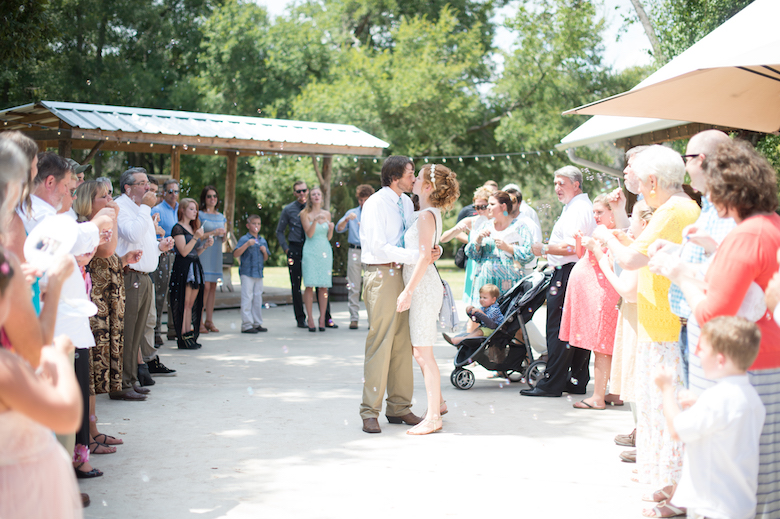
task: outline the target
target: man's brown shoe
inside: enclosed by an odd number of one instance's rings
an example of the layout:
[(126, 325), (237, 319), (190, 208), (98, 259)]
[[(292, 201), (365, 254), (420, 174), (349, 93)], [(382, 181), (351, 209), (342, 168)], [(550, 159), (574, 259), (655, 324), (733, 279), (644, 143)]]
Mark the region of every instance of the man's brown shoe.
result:
[(380, 427), (376, 418), (364, 418), (363, 421), (363, 426), (362, 430), (367, 433), (381, 433)]
[(122, 393), (110, 393), (109, 398), (113, 400), (140, 401), (146, 401), (147, 397), (132, 390), (127, 391)]
[(405, 423), (413, 426), (419, 424), (422, 420), (422, 418), (414, 415), (411, 411), (406, 414), (402, 416), (392, 416), (386, 415), (388, 422), (392, 424), (398, 424)]
[(356, 321), (351, 321), (349, 327), (349, 329), (358, 329), (358, 322)]
[(146, 395), (150, 393), (150, 391), (148, 388), (140, 386), (141, 385), (133, 385), (133, 390), (137, 393), (142, 395)]

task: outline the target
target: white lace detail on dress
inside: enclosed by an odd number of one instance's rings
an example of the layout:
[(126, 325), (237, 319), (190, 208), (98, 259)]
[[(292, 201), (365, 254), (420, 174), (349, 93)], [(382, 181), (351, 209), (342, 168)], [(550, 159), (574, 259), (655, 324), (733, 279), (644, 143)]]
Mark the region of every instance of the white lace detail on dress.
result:
[[(413, 346), (432, 346), (436, 340), (438, 319), (443, 297), (443, 290), (441, 281), (435, 267), (432, 263), (427, 268), (424, 276), (413, 292), (411, 304), (409, 311), (409, 321), (411, 341)], [(406, 232), (404, 238), (405, 248), (415, 250), (419, 249), (419, 233), (417, 222), (420, 212), (416, 212), (414, 218), (414, 222)], [(435, 241), (433, 245), (438, 244), (441, 236), (442, 223), (440, 211), (436, 208), (425, 209), (434, 215), (436, 224)], [(403, 275), (404, 283), (408, 283), (416, 265), (406, 264), (403, 269)]]

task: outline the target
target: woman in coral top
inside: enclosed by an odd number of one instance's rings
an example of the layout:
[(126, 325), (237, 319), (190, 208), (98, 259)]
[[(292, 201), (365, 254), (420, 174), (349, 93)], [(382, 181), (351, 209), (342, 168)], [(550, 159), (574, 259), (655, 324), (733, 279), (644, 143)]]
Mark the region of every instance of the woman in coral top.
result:
[[(678, 342), (680, 321), (671, 311), (668, 300), (669, 280), (661, 276), (652, 274), (648, 268), (648, 247), (659, 238), (680, 244), (683, 229), (697, 220), (700, 212), (699, 206), (683, 192), (684, 164), (680, 155), (669, 148), (656, 145), (649, 147), (630, 157), (626, 171), (626, 188), (631, 192), (642, 194), (647, 205), (655, 210), (652, 218), (640, 237), (631, 243), (622, 243), (612, 232), (601, 226), (594, 231), (593, 237), (605, 243), (622, 269), (639, 270), (637, 292), (637, 334), (635, 391), (637, 416), (636, 444), (637, 448), (637, 480), (641, 483), (650, 484), (656, 489), (673, 488), (681, 477), (682, 457), (682, 443), (673, 440), (667, 428), (662, 409), (663, 395), (652, 379), (655, 367), (660, 365), (671, 368), (678, 374), (677, 385), (683, 389), (682, 364)], [(658, 516), (650, 509), (648, 516)]]
[(771, 165), (745, 141), (723, 143), (714, 155), (705, 157), (702, 164), (708, 183), (710, 198), (722, 218), (731, 217), (738, 224), (720, 244), (705, 277), (706, 293), (694, 272), (667, 255), (653, 258), (652, 268), (680, 286), (699, 323), (703, 324), (719, 315), (742, 315), (755, 321), (761, 331), (761, 341), (759, 353), (749, 372), (750, 379), (766, 407), (766, 419), (760, 442), (760, 462), (757, 495), (757, 518), (780, 516), (780, 434), (777, 424), (780, 419), (780, 330), (770, 311), (756, 303), (762, 297), (754, 298), (755, 284), (764, 291), (778, 268), (777, 252), (780, 247), (780, 217), (775, 212), (778, 206), (776, 174)]

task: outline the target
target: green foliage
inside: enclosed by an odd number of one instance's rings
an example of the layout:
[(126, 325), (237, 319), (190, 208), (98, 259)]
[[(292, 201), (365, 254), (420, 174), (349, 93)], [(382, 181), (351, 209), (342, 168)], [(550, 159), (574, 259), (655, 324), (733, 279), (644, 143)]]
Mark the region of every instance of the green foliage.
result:
[(650, 3), (654, 26), (662, 48), (666, 56), (671, 59), (680, 54), (740, 11), (745, 7), (753, 2), (753, 0), (654, 0)]

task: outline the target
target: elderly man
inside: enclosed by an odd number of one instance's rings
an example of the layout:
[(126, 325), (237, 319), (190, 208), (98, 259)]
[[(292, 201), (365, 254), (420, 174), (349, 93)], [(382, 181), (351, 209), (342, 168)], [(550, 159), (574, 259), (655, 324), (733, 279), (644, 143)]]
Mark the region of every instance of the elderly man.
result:
[(539, 381), (535, 388), (521, 390), (520, 395), (535, 396), (560, 397), (564, 391), (574, 394), (584, 394), (589, 380), (588, 364), (591, 351), (570, 347), (566, 342), (559, 340), (559, 330), (562, 317), (565, 295), (570, 272), (578, 259), (574, 251), (576, 243), (575, 235), (578, 231), (585, 235), (591, 235), (596, 226), (591, 202), (586, 194), (582, 192), (582, 173), (577, 167), (567, 166), (556, 171), (554, 179), (555, 191), (559, 201), (565, 204), (560, 217), (555, 224), (548, 245), (538, 242), (533, 244), (532, 249), (536, 256), (547, 255), (549, 265), (555, 267), (550, 286), (547, 293), (547, 338), (548, 358), (545, 378)]
[(361, 214), (364, 203), (374, 192), (374, 188), (366, 184), (357, 186), (356, 193), (358, 201), (358, 206), (347, 211), (345, 215), (339, 220), (336, 226), (336, 231), (340, 233), (348, 231), (348, 243), (349, 251), (347, 272), (349, 309), (350, 317), (350, 329), (358, 329), (360, 292), (362, 287), (362, 269), (360, 231)]
[(123, 194), (115, 200), (119, 208), (117, 254), (121, 256), (129, 251), (139, 249), (144, 251), (140, 261), (127, 267), (125, 275), (125, 286), (126, 292), (123, 360), (124, 364), (122, 391), (109, 394), (111, 399), (136, 401), (145, 400), (146, 396), (132, 389), (138, 382), (137, 359), (154, 293), (149, 273), (153, 272), (157, 267), (160, 254), (169, 251), (173, 246), (173, 240), (169, 237), (157, 242), (154, 222), (151, 215), (151, 210), (156, 200), (154, 194), (149, 192), (149, 182), (144, 168), (131, 168), (120, 176), (119, 189)]
[[(156, 313), (156, 321), (154, 329), (154, 337), (155, 345), (160, 346), (164, 343), (161, 336), (161, 321), (163, 308), (166, 304), (171, 270), (175, 256), (175, 250), (160, 254), (158, 266), (151, 275), (154, 282), (155, 294), (154, 300)], [(151, 214), (164, 232), (163, 238), (170, 238), (172, 228), (178, 221), (178, 214), (179, 182), (175, 179), (168, 179), (163, 184), (162, 193), (163, 201), (154, 205)], [(170, 305), (168, 304), (167, 336), (168, 340), (176, 340), (176, 334), (172, 322)]]

